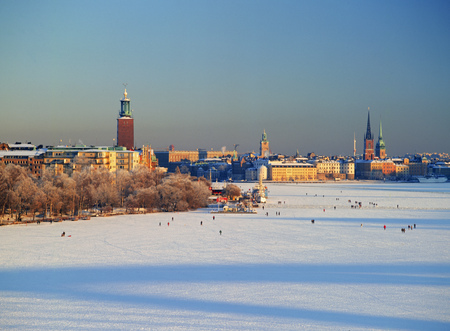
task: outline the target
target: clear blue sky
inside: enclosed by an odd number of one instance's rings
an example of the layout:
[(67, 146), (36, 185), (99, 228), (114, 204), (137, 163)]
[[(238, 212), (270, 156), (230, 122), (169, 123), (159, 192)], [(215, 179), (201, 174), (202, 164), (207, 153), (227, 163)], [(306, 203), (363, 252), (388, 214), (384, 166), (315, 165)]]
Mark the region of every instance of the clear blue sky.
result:
[(156, 149), (163, 149), (173, 143), (178, 150), (202, 148), (219, 150), (223, 145), (231, 150), (236, 143), (240, 152), (258, 150), (262, 132), (266, 129), (272, 152), (294, 154), (298, 148), (300, 154), (353, 154), (353, 132), (356, 132), (358, 154), (362, 152), (368, 106), (371, 110), (372, 131), (377, 139), (380, 117), (388, 156), (417, 152), (450, 152), (450, 1), (261, 1), (18, 1), (0, 0), (0, 93), (1, 103), (0, 142), (30, 141), (37, 144), (77, 143), (80, 139), (84, 144), (111, 145), (116, 135), (116, 122), (125, 83), (134, 113), (136, 145), (150, 144)]

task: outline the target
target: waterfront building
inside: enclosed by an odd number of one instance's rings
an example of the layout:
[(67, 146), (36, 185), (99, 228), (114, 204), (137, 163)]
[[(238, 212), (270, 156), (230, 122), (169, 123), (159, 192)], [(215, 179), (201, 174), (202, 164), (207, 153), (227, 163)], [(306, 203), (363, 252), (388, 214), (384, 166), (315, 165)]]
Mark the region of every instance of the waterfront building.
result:
[(408, 178), (410, 174), (409, 169), (410, 171), (409, 165), (407, 164), (402, 163), (400, 164), (395, 164), (396, 169), (395, 174), (397, 178)]
[(364, 155), (363, 159), (367, 161), (368, 160), (374, 160), (374, 140), (373, 136), (371, 132), (370, 121), (370, 112), (368, 112), (367, 128), (364, 137)]
[(434, 164), (429, 166), (429, 170), (428, 173), (434, 175), (443, 175), (450, 179), (450, 162), (439, 161)]
[(411, 160), (407, 159), (405, 159), (405, 163), (409, 165), (409, 175), (412, 176), (424, 176), (428, 174), (428, 167), (429, 161), (426, 157), (422, 157), (420, 158)]
[(356, 178), (362, 179), (366, 179), (379, 180), (391, 176), (395, 176), (396, 172), (396, 164), (391, 160), (377, 160), (373, 161), (357, 160), (355, 164), (355, 174)]
[(314, 165), (317, 169), (317, 173), (320, 174), (331, 175), (336, 174), (340, 174), (341, 172), (341, 164), (339, 161), (331, 160), (333, 161), (325, 160), (315, 160), (313, 163)]
[(271, 161), (268, 168), (269, 176), (268, 174), (269, 180), (276, 181), (284, 182), (289, 181), (317, 181), (317, 168), (311, 164), (307, 163), (287, 162)]
[(347, 180), (353, 180), (355, 177), (355, 165), (354, 160), (350, 159), (348, 160), (342, 160), (341, 163), (341, 173), (345, 174)]
[(121, 104), (121, 109), (119, 113), (119, 117), (117, 120), (117, 145), (126, 148), (130, 150), (134, 149), (134, 120), (132, 117), (132, 111), (130, 107), (130, 100), (127, 96), (127, 92), (125, 88), (123, 99), (120, 100)]
[(336, 160), (327, 160), (317, 159), (310, 162), (316, 167), (317, 171), (317, 180), (337, 179), (335, 178), (344, 179), (354, 179), (354, 175), (355, 171), (354, 164), (353, 160), (342, 160), (344, 159)]

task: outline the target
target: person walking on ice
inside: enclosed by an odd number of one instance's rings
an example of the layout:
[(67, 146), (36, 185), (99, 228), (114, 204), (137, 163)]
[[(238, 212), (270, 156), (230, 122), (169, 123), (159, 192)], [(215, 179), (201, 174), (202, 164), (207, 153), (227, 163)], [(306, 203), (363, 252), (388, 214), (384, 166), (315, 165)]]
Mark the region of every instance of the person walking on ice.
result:
[(219, 230), (219, 234), (222, 235), (222, 230)]

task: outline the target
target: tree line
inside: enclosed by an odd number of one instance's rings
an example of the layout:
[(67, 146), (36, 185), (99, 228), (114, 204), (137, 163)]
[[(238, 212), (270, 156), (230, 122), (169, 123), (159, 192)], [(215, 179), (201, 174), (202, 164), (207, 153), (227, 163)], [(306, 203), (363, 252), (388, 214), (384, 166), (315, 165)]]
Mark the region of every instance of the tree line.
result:
[(197, 178), (177, 172), (173, 174), (164, 174), (152, 171), (142, 166), (130, 171), (122, 170), (112, 173), (105, 169), (96, 169), (86, 168), (79, 172), (74, 172), (71, 176), (64, 174), (55, 175), (51, 170), (44, 170), (40, 178), (36, 178), (27, 172), (23, 167), (12, 164), (0, 164), (0, 197), (1, 215), (9, 214), (19, 220), (25, 215), (32, 216), (34, 221), (36, 214), (43, 217), (48, 215), (52, 217), (68, 215), (72, 216), (81, 215), (83, 211), (87, 211), (95, 209), (101, 212), (112, 212), (114, 208), (123, 207), (129, 212), (134, 212), (138, 209), (142, 209), (146, 212), (161, 211), (167, 212), (176, 211), (186, 211), (207, 206), (210, 190), (210, 184), (203, 178)]

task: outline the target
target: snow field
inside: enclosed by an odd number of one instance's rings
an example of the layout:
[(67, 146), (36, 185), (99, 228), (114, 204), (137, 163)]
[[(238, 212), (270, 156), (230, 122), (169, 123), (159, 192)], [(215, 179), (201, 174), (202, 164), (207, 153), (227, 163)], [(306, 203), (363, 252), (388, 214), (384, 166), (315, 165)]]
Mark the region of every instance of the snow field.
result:
[[(369, 329), (450, 330), (450, 186), (446, 184), (431, 186), (416, 184), (331, 183), (327, 184), (268, 184), (270, 195), (268, 204), (256, 214), (210, 214), (207, 209), (184, 213), (165, 213), (97, 218), (84, 221), (22, 226), (0, 227), (0, 328), (53, 330), (66, 329), (126, 330), (133, 329), (184, 330), (188, 329), (297, 330), (348, 330)], [(350, 205), (362, 200), (362, 209), (352, 209)], [(417, 229), (408, 230), (407, 226), (416, 223)], [(59, 237), (62, 231), (66, 231), (66, 237)], [(406, 233), (399, 231), (406, 226)]]

